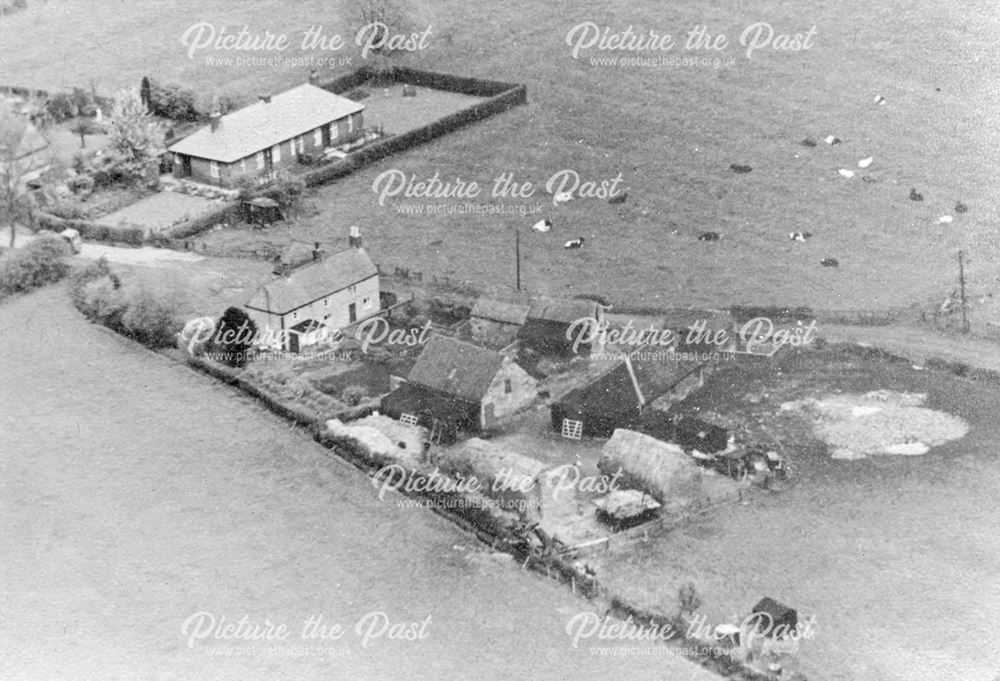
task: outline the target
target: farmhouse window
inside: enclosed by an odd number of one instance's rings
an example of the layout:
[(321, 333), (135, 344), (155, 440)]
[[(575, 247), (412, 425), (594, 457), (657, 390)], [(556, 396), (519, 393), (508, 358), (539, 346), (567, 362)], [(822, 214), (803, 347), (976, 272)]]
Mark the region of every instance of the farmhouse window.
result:
[(297, 312), (293, 312), (292, 315), (293, 320), (298, 318), (298, 316)]
[(210, 161), (210, 173), (211, 177), (216, 178), (220, 178), (220, 173), (219, 164), (214, 161)]
[(264, 169), (265, 165), (264, 153), (262, 152), (257, 152), (256, 157), (256, 166), (258, 170)]
[(322, 140), (321, 129), (316, 129), (314, 132), (314, 146), (319, 148), (322, 144)]
[(273, 161), (278, 163), (281, 159), (281, 149), (280, 144), (274, 146), (273, 151)]
[(327, 298), (326, 297), (323, 301), (324, 308), (329, 306), (329, 299)]
[(504, 390), (505, 394), (510, 394), (512, 391), (512, 383), (511, 379), (504, 379)]

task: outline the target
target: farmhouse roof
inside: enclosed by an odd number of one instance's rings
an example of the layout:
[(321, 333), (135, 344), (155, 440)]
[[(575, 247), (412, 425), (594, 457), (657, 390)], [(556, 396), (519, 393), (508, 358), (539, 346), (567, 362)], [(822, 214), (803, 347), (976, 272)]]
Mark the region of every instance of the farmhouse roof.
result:
[(211, 125), (205, 126), (168, 148), (172, 152), (227, 163), (233, 162), (347, 116), (363, 110), (363, 105), (307, 83), (273, 96), (269, 102), (261, 101), (222, 116), (217, 130), (213, 131)]
[(409, 374), (408, 381), (458, 397), (469, 402), (478, 403), (485, 397), (491, 382), (503, 363), (504, 356), (493, 350), (445, 336), (437, 335), (428, 341)]
[(523, 325), (527, 318), (529, 308), (527, 304), (505, 301), (480, 296), (476, 301), (471, 311), (471, 316), (498, 322), (517, 325)]
[(314, 263), (292, 271), (289, 275), (277, 279), (260, 287), (248, 301), (246, 307), (274, 314), (286, 314), (307, 304), (365, 280), (377, 274), (377, 268), (363, 249), (352, 248), (332, 255)]

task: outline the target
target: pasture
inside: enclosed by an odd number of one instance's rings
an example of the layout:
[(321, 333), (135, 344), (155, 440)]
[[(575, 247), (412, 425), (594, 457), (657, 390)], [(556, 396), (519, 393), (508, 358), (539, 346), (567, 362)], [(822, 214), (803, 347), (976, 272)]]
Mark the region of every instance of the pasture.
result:
[[(823, 308), (888, 308), (942, 297), (957, 287), (956, 251), (966, 248), (972, 255), (968, 276), (974, 295), (992, 291), (997, 279), (997, 167), (988, 151), (1000, 141), (990, 115), (1000, 103), (991, 41), (1000, 28), (1000, 16), (983, 6), (958, 8), (928, 1), (891, 3), (876, 10), (858, 0), (819, 3), (807, 10), (769, 0), (720, 6), (686, 0), (666, 8), (650, 3), (547, 3), (529, 11), (497, 4), (472, 11), (458, 2), (411, 4), (414, 25), (432, 27), (428, 49), (398, 56), (400, 62), (428, 69), (527, 83), (530, 104), (383, 162), (316, 192), (320, 214), (292, 226), (297, 238), (311, 240), (358, 223), (376, 260), (495, 285), (513, 284), (513, 229), (526, 229), (541, 216), (516, 212), (541, 205), (555, 225), (549, 234), (527, 233), (522, 246), (522, 275), (527, 288), (545, 293), (600, 292), (613, 301), (663, 305), (754, 303), (809, 304)], [(198, 2), (144, 2), (141, 11), (116, 1), (37, 4), (4, 20), (0, 60), (9, 78), (40, 87), (70, 86), (96, 77), (100, 90), (136, 82), (144, 74), (182, 82), (206, 97), (223, 91), (248, 95), (305, 80), (309, 68), (209, 65), (206, 50), (189, 60), (179, 37), (196, 20), (299, 35), (322, 16), (327, 32), (353, 37), (350, 5)], [(694, 24), (728, 36), (732, 66), (599, 65), (589, 59), (634, 54), (584, 49), (575, 60), (565, 37), (574, 26), (587, 20), (620, 31), (674, 33), (680, 42)], [(504, 172), (536, 186), (533, 198), (511, 201), (513, 213), (406, 213), (392, 198), (380, 207), (370, 187), (378, 174), (392, 167), (419, 178), (476, 180), (484, 189), (476, 202), (488, 204), (493, 181)], [(609, 180), (621, 173), (628, 200), (620, 205), (580, 198), (556, 208), (539, 187), (562, 169), (573, 169), (585, 180)], [(749, 60), (737, 40), (746, 26), (762, 19), (783, 33), (816, 30), (811, 49), (796, 52), (756, 51)], [(937, 224), (960, 200), (970, 207), (951, 224)], [(707, 229), (723, 234), (719, 242), (698, 242), (696, 236)], [(585, 236), (585, 248), (565, 252), (564, 240)], [(813, 232), (805, 243), (788, 240), (789, 231)], [(668, 56), (706, 55), (678, 46)], [(839, 261), (838, 269), (818, 265), (828, 256)], [(926, 197), (919, 203), (907, 198), (912, 187)], [(871, 155), (875, 161), (863, 171), (855, 164)], [(835, 146), (821, 142), (829, 134), (843, 140)], [(751, 166), (752, 172), (735, 173), (731, 164)], [(806, 137), (819, 141), (815, 148), (800, 145)], [(854, 169), (854, 178), (840, 176), (838, 169)]]

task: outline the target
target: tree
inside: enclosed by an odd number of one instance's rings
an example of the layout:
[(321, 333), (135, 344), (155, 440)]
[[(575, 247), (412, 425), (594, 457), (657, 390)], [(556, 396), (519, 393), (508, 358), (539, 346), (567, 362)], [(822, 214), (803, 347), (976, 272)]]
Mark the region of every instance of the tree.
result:
[(47, 145), (44, 139), (25, 117), (17, 114), (9, 105), (0, 101), (0, 228), (10, 228), (10, 249), (14, 248), (16, 237), (16, 225), (33, 223), (33, 202), (26, 184), (30, 174), (43, 168), (48, 162), (42, 151)]
[(219, 321), (218, 328), (210, 341), (208, 350), (213, 354), (215, 358), (234, 368), (242, 368), (249, 359), (249, 352), (253, 345), (253, 341), (257, 334), (257, 325), (242, 308), (234, 307), (229, 307), (225, 311)]
[(376, 74), (381, 75), (390, 69), (388, 59), (395, 50), (390, 44), (389, 36), (405, 33), (410, 23), (403, 6), (399, 0), (355, 0), (360, 22), (359, 31), (365, 31), (363, 40), (372, 45), (371, 53), (375, 56), (374, 67)]
[(163, 125), (153, 117), (135, 89), (130, 88), (121, 91), (115, 99), (108, 131), (110, 147), (116, 154), (120, 168), (134, 178), (143, 177), (151, 164), (156, 163), (165, 150), (165, 131)]

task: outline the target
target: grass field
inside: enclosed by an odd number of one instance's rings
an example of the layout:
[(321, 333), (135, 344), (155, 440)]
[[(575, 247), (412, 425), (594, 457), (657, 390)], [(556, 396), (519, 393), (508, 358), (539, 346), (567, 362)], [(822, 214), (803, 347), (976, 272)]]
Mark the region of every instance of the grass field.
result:
[[(319, 191), (320, 216), (295, 226), (295, 234), (310, 240), (359, 223), (375, 259), (464, 278), (509, 285), (513, 278), (512, 229), (532, 224), (538, 216), (403, 215), (391, 200), (379, 207), (370, 186), (377, 174), (392, 167), (423, 177), (460, 178), (488, 185), (504, 171), (541, 185), (559, 169), (575, 169), (584, 179), (609, 179), (621, 173), (630, 199), (621, 207), (583, 198), (555, 210), (540, 191), (527, 204), (542, 202), (556, 225), (548, 235), (526, 234), (522, 272), (528, 288), (549, 292), (603, 291), (614, 300), (709, 304), (744, 302), (808, 303), (827, 308), (890, 307), (944, 295), (956, 287), (955, 254), (960, 247), (972, 252), (969, 281), (977, 293), (993, 290), (998, 273), (996, 235), (998, 170), (993, 150), (1000, 140), (991, 113), (1000, 103), (995, 84), (1000, 70), (992, 46), (1000, 18), (986, 6), (954, 7), (945, 3), (896, 1), (875, 9), (856, 0), (818, 3), (812, 10), (766, 0), (724, 6), (686, 0), (665, 9), (622, 2), (550, 3), (527, 10), (487, 4), (472, 11), (463, 3), (449, 2), (413, 8), (414, 23), (433, 27), (429, 49), (400, 58), (418, 67), (528, 83), (530, 104), (384, 162)], [(147, 2), (141, 10), (114, 2), (39, 3), (3, 21), (0, 61), (7, 78), (45, 87), (66, 86), (96, 77), (102, 90), (137, 81), (143, 73), (181, 81), (207, 95), (222, 89), (252, 94), (305, 78), (308, 69), (215, 66), (187, 57), (179, 39), (186, 27), (199, 20), (296, 35), (321, 19), (328, 31), (351, 35), (350, 11), (318, 3)], [(812, 49), (795, 53), (757, 52), (750, 61), (737, 44), (722, 53), (736, 59), (732, 68), (595, 66), (586, 58), (608, 56), (591, 49), (574, 61), (564, 40), (570, 28), (587, 19), (610, 29), (681, 33), (700, 23), (736, 42), (745, 25), (763, 19), (780, 31), (817, 30)], [(971, 209), (949, 226), (935, 223), (961, 199)], [(801, 147), (800, 140), (834, 134), (844, 141), (836, 146)], [(560, 246), (570, 236), (587, 236), (586, 248), (566, 253)], [(709, 228), (725, 235), (720, 243), (699, 243), (694, 236)], [(804, 244), (788, 241), (787, 232), (805, 229), (816, 235)], [(732, 163), (750, 164), (754, 171), (740, 176), (727, 170)], [(819, 267), (823, 257), (837, 257), (839, 269)], [(861, 172), (855, 162), (871, 154), (876, 161)], [(851, 181), (837, 175), (838, 167), (859, 172)], [(911, 186), (924, 193), (920, 203), (907, 199)]]

